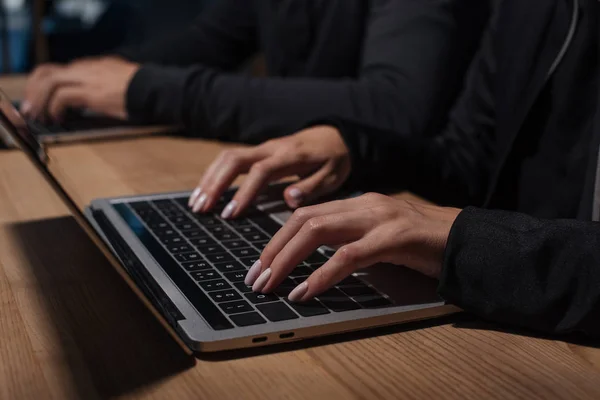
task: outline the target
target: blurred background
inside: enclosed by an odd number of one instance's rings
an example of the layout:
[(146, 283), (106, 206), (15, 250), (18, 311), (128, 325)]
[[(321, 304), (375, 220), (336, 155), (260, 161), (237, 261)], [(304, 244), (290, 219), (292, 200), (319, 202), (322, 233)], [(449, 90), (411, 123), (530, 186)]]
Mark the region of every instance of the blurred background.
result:
[(140, 45), (155, 38), (169, 33), (191, 22), (212, 0), (0, 0), (0, 74), (29, 72), (36, 65), (43, 62), (64, 62), (83, 56), (98, 55), (117, 49)]

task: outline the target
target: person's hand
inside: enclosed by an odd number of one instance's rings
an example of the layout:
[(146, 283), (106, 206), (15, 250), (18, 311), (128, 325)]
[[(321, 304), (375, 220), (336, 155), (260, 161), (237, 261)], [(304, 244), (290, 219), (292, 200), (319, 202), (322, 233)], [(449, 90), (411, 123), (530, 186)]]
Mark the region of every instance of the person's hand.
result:
[(24, 98), (21, 107), (21, 112), (29, 118), (44, 121), (48, 118), (59, 121), (68, 108), (85, 108), (109, 116), (122, 119), (127, 119), (125, 96), (127, 89), (132, 78), (139, 69), (139, 65), (114, 57), (101, 58), (80, 60), (67, 65), (46, 64), (36, 68), (27, 81)]
[(443, 257), (451, 227), (459, 213), (458, 209), (437, 207), (397, 200), (380, 194), (366, 194), (356, 198), (332, 202), (298, 209), (267, 245), (257, 262), (250, 269), (244, 282), (257, 292), (267, 293), (276, 289), (295, 267), (322, 245), (341, 246), (329, 260), (315, 271), (289, 294), (289, 301), (306, 301), (320, 294), (357, 270), (382, 263), (406, 266), (431, 277), (438, 278), (441, 272)]
[(212, 209), (223, 193), (240, 174), (248, 173), (247, 177), (236, 193), (232, 201), (223, 209), (222, 218), (234, 218), (240, 215), (260, 192), (270, 183), (289, 176), (299, 175), (302, 179), (287, 187), (284, 193), (284, 199), (290, 207), (295, 208), (319, 197), (337, 190), (348, 178), (350, 171), (349, 152), (338, 130), (329, 126), (317, 126), (280, 139), (272, 140), (255, 147), (228, 150), (221, 153), (208, 169), (189, 199), (189, 205), (194, 212), (206, 212)]

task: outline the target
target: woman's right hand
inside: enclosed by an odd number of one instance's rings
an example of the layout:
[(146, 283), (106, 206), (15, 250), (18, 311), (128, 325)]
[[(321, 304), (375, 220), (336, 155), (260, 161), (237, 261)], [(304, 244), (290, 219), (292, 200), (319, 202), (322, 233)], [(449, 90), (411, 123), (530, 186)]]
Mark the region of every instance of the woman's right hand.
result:
[(209, 167), (189, 199), (189, 205), (194, 212), (209, 212), (233, 182), (239, 175), (248, 173), (246, 178), (222, 213), (222, 218), (234, 218), (240, 215), (252, 202), (260, 192), (270, 183), (289, 176), (299, 175), (300, 180), (287, 187), (284, 192), (284, 199), (291, 208), (297, 208), (309, 201), (334, 192), (349, 178), (351, 168), (349, 152), (338, 130), (330, 126), (316, 126), (286, 137), (269, 141), (255, 147), (233, 149), (222, 152)]

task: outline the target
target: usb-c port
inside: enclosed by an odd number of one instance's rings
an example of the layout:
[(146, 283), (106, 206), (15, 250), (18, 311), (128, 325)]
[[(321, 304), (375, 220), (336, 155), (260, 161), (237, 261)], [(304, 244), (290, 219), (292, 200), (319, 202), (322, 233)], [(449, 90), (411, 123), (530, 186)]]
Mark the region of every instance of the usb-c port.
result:
[(252, 342), (255, 343), (259, 343), (267, 341), (267, 337), (265, 336), (261, 337), (257, 337), (252, 339)]
[(282, 339), (286, 339), (294, 337), (294, 332), (290, 332), (288, 333), (281, 334), (278, 336)]

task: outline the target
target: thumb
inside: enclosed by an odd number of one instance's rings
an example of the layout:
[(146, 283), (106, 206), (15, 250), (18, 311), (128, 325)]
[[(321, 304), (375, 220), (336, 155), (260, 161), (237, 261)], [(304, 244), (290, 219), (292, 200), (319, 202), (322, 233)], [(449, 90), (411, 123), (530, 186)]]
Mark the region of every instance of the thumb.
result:
[(347, 177), (347, 173), (344, 173), (336, 169), (333, 162), (328, 162), (313, 174), (289, 186), (284, 192), (284, 197), (287, 204), (292, 208), (297, 208), (310, 201), (321, 197), (331, 193), (338, 189), (343, 184)]

